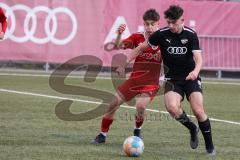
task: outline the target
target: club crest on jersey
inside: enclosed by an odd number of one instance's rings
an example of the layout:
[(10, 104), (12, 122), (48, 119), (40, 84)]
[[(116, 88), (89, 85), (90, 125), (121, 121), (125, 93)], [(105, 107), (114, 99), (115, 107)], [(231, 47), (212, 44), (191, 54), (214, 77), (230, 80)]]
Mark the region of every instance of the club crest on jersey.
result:
[(188, 41), (188, 39), (181, 39), (181, 42), (182, 44), (186, 44)]

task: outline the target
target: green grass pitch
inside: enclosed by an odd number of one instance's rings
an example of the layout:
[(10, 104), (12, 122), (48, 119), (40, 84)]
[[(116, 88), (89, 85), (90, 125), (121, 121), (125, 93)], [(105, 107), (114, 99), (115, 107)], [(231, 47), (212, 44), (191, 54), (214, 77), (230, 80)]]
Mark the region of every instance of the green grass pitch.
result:
[[(221, 82), (214, 84), (204, 81), (204, 107), (210, 118), (239, 122), (235, 124), (223, 122), (212, 121), (213, 137), (217, 153), (214, 158), (206, 158), (204, 154), (204, 143), (202, 135), (199, 134), (200, 141), (198, 149), (194, 150), (190, 149), (189, 142), (189, 134), (187, 130), (178, 123), (173, 120), (168, 114), (147, 111), (147, 118), (143, 127), (143, 133), (145, 148), (143, 155), (138, 158), (130, 158), (125, 156), (122, 150), (123, 141), (132, 134), (134, 121), (133, 120), (135, 110), (127, 108), (120, 108), (117, 114), (108, 136), (106, 144), (97, 146), (89, 143), (99, 131), (100, 125), (100, 118), (87, 121), (64, 121), (59, 119), (55, 113), (55, 106), (62, 100), (51, 97), (45, 97), (47, 95), (93, 101), (100, 101), (87, 96), (65, 95), (57, 92), (50, 88), (48, 76), (26, 76), (0, 75), (0, 159), (3, 160), (99, 160), (107, 160), (112, 159), (116, 160), (135, 159), (145, 159), (149, 160), (153, 159), (160, 160), (203, 160), (207, 159), (226, 160), (240, 160), (240, 83), (226, 84)], [(113, 93), (114, 89), (109, 79), (98, 79), (92, 83), (85, 83), (82, 78), (67, 78), (66, 83), (74, 85), (80, 85)], [(97, 104), (76, 101), (72, 103), (71, 112), (76, 113), (83, 112), (95, 108)], [(163, 100), (163, 96), (157, 96), (148, 107), (149, 109), (165, 111)], [(184, 109), (189, 115), (191, 112), (188, 103), (184, 101)], [(31, 95), (32, 93), (44, 95), (45, 96)], [(19, 91), (13, 93), (7, 91)], [(196, 122), (195, 118), (192, 119)]]

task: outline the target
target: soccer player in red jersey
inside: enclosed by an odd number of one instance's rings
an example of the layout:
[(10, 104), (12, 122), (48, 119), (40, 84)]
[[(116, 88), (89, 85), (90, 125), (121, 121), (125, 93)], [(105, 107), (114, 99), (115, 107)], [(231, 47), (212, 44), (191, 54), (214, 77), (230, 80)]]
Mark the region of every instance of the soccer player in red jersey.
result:
[(0, 29), (0, 39), (3, 39), (4, 37), (7, 26), (7, 22), (6, 19), (7, 19), (1, 7), (0, 8), (0, 24), (1, 22)]
[[(119, 86), (117, 91), (114, 97), (109, 105), (109, 109), (105, 114), (102, 119), (101, 127), (101, 131), (96, 137), (93, 141), (94, 144), (104, 143), (111, 124), (112, 124), (115, 113), (122, 103), (130, 100), (136, 96), (138, 96), (136, 102), (136, 110), (137, 112), (135, 118), (135, 127), (133, 132), (134, 136), (137, 136), (141, 138), (141, 129), (144, 119), (145, 111), (146, 107), (151, 101), (156, 94), (159, 88), (159, 79), (162, 60), (159, 47), (154, 48), (148, 47), (143, 53), (136, 57), (133, 67), (133, 71), (128, 79)], [(135, 48), (146, 40), (147, 40), (149, 36), (159, 29), (159, 21), (160, 17), (158, 12), (154, 9), (150, 9), (145, 12), (143, 16), (144, 26), (145, 31), (143, 32), (135, 33), (131, 35), (126, 39), (124, 39), (121, 43), (124, 49), (131, 48)], [(125, 29), (125, 25), (121, 25), (118, 29), (118, 38), (122, 34)], [(121, 67), (116, 70), (120, 71)]]

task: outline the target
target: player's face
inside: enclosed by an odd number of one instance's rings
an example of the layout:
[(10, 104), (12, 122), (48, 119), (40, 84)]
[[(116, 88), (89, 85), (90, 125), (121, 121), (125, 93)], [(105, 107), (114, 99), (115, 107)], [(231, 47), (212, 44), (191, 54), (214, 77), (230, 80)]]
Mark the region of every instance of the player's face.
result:
[(159, 29), (159, 21), (147, 20), (145, 21), (144, 22), (144, 28), (148, 35), (151, 35), (152, 34)]
[(168, 18), (166, 19), (168, 26), (169, 27), (171, 32), (174, 33), (180, 33), (182, 30), (182, 28), (184, 21), (183, 17), (178, 18), (180, 19), (174, 20)]

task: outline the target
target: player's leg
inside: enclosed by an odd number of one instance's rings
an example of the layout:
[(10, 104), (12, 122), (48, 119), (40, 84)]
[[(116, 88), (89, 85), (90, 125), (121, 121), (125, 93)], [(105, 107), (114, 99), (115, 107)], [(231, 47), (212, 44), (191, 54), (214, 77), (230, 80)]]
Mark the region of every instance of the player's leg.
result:
[(192, 92), (189, 97), (189, 101), (191, 105), (192, 110), (198, 121), (199, 127), (203, 135), (205, 141), (206, 153), (208, 155), (215, 155), (214, 145), (213, 144), (212, 137), (211, 124), (205, 112), (204, 113), (203, 102), (203, 97), (201, 92)]
[(119, 109), (120, 106), (124, 101), (119, 94), (121, 93), (117, 92), (111, 101), (109, 105), (109, 107), (107, 111), (102, 118), (101, 125), (101, 130), (100, 132), (92, 142), (92, 143), (96, 144), (105, 143), (107, 134), (111, 125), (113, 121), (115, 112)]
[(101, 130), (102, 133), (106, 136), (106, 135), (109, 130), (109, 128), (113, 121), (114, 117), (114, 116), (116, 112), (119, 108), (120, 106), (124, 101), (121, 97), (119, 92), (117, 92), (110, 103), (109, 106), (108, 110), (107, 110), (102, 119)]
[(92, 143), (96, 144), (103, 143), (104, 143), (108, 132), (111, 124), (112, 124), (115, 112), (117, 111), (122, 103), (130, 100), (138, 94), (138, 92), (134, 91), (131, 90), (132, 86), (134, 86), (134, 81), (131, 79), (129, 79), (119, 86), (117, 91), (115, 95), (111, 101), (109, 105), (109, 109), (106, 112), (102, 119), (101, 124), (101, 131), (96, 137)]
[(181, 85), (174, 83), (167, 83), (165, 87), (165, 92), (164, 97), (165, 105), (167, 110), (171, 115), (173, 117), (184, 126), (188, 129), (191, 135), (190, 141), (190, 145), (192, 149), (196, 149), (198, 145), (198, 139), (197, 135), (198, 131), (198, 127), (194, 124), (182, 109), (181, 104), (181, 102), (184, 96), (183, 90)]
[(136, 108), (135, 123), (135, 127), (133, 132), (134, 136), (138, 136), (138, 137), (142, 138), (141, 133), (141, 128), (143, 124), (145, 116), (145, 111), (148, 104), (150, 103), (151, 99), (150, 95), (147, 93), (143, 93), (137, 98), (136, 99)]
[(164, 94), (164, 100), (166, 109), (170, 114), (173, 118), (177, 118), (181, 116), (180, 115), (184, 112), (183, 111), (181, 107), (181, 102), (182, 96), (179, 94), (173, 91), (168, 91), (168, 92)]
[(198, 121), (199, 127), (203, 135), (205, 142), (206, 150), (206, 154), (211, 155), (215, 155), (215, 152), (212, 140), (211, 125), (209, 120), (204, 110), (203, 103), (202, 88), (201, 83), (201, 79), (199, 76), (196, 80), (192, 81), (188, 81), (185, 86), (186, 94), (187, 97), (190, 103), (192, 110)]
[(185, 111), (182, 110), (181, 103), (182, 96), (176, 92), (170, 91), (164, 95), (165, 105), (167, 110), (171, 115), (173, 117), (179, 122), (191, 131), (195, 131), (197, 128), (197, 127), (187, 116), (185, 112)]

